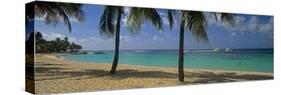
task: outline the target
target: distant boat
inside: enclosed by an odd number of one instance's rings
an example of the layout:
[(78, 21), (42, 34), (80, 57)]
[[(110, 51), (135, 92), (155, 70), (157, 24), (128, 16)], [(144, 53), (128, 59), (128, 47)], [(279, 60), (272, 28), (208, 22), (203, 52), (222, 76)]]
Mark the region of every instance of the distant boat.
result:
[(192, 52), (189, 50), (184, 50), (184, 52)]
[(135, 50), (137, 51), (133, 51), (136, 52), (152, 52), (148, 50)]
[(137, 50), (134, 52), (146, 52), (143, 50)]
[(221, 48), (217, 48), (213, 49), (214, 52), (218, 52), (220, 49)]
[(232, 49), (228, 48), (227, 49), (226, 47), (225, 52), (232, 52)]

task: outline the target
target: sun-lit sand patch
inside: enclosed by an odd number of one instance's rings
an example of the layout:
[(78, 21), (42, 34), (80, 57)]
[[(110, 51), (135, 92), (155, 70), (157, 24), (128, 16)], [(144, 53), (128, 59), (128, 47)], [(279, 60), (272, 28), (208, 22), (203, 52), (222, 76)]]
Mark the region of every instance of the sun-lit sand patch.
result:
[(108, 74), (111, 67), (111, 64), (81, 62), (71, 61), (63, 59), (57, 55), (52, 55), (38, 54), (35, 58), (35, 93), (57, 93), (72, 92), (93, 91), (108, 90), (119, 89), (140, 88), (155, 87), (172, 86), (188, 84), (196, 84), (226, 82), (231, 82), (251, 80), (256, 80), (273, 79), (273, 73), (250, 72), (234, 71), (215, 70), (199, 69), (185, 68), (185, 82), (181, 83), (178, 80), (177, 68), (152, 67), (140, 66), (133, 65), (119, 64), (115, 75)]

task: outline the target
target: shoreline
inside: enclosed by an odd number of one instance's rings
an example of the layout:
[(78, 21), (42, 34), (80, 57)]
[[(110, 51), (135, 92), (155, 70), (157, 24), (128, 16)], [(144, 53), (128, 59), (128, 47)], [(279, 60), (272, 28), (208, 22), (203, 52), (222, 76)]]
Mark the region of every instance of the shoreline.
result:
[(273, 79), (273, 73), (252, 72), (244, 71), (235, 71), (217, 70), (201, 69), (187, 68), (183, 71), (185, 71), (185, 82), (178, 82), (178, 77), (177, 68), (165, 67), (160, 67), (144, 66), (123, 64), (119, 64), (116, 71), (116, 74), (112, 75), (108, 73), (111, 67), (111, 64), (105, 63), (83, 62), (77, 61), (71, 61), (63, 59), (55, 54), (37, 54), (35, 60), (35, 93), (56, 93), (71, 92), (92, 91), (96, 91), (111, 90), (122, 89), (143, 88), (162, 87), (182, 85), (199, 84), (219, 83), (226, 82), (251, 81), (249, 80), (260, 80)]

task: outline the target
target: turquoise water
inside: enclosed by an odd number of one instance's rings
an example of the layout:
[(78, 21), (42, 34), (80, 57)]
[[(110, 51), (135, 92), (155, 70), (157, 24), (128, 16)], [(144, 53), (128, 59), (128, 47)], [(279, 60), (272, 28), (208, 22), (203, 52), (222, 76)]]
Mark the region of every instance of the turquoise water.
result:
[[(215, 52), (212, 50), (186, 50), (184, 60), (184, 66), (190, 68), (216, 69), (227, 70), (251, 71), (266, 72), (273, 72), (273, 49), (238, 49), (236, 50), (232, 50), (232, 52), (227, 52), (221, 51)], [(178, 50), (144, 50), (140, 51), (120, 51), (119, 64), (127, 64), (140, 65), (149, 66), (172, 67), (177, 67), (178, 61)], [(71, 60), (78, 61), (82, 61), (102, 63), (106, 63), (111, 64), (113, 60), (114, 51), (105, 51), (104, 50), (105, 54), (84, 54), (86, 55), (80, 54), (66, 55), (65, 58)]]

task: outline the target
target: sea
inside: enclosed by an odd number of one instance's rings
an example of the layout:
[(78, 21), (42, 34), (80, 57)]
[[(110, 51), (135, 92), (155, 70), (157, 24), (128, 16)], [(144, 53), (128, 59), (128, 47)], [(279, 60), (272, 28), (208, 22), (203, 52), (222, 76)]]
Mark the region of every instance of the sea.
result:
[[(222, 70), (248, 71), (263, 72), (268, 72), (273, 73), (273, 49), (188, 49), (190, 50), (185, 50), (184, 55), (184, 67), (189, 68), (209, 69)], [(172, 67), (177, 68), (178, 64), (178, 50), (121, 50), (119, 58), (119, 64), (140, 65), (144, 66), (165, 67)], [(65, 55), (64, 57), (69, 60), (78, 61), (90, 62), (101, 63), (112, 64), (114, 53), (114, 51), (98, 51), (98, 53), (94, 53), (95, 51), (88, 51), (87, 50), (88, 54), (73, 54)]]

